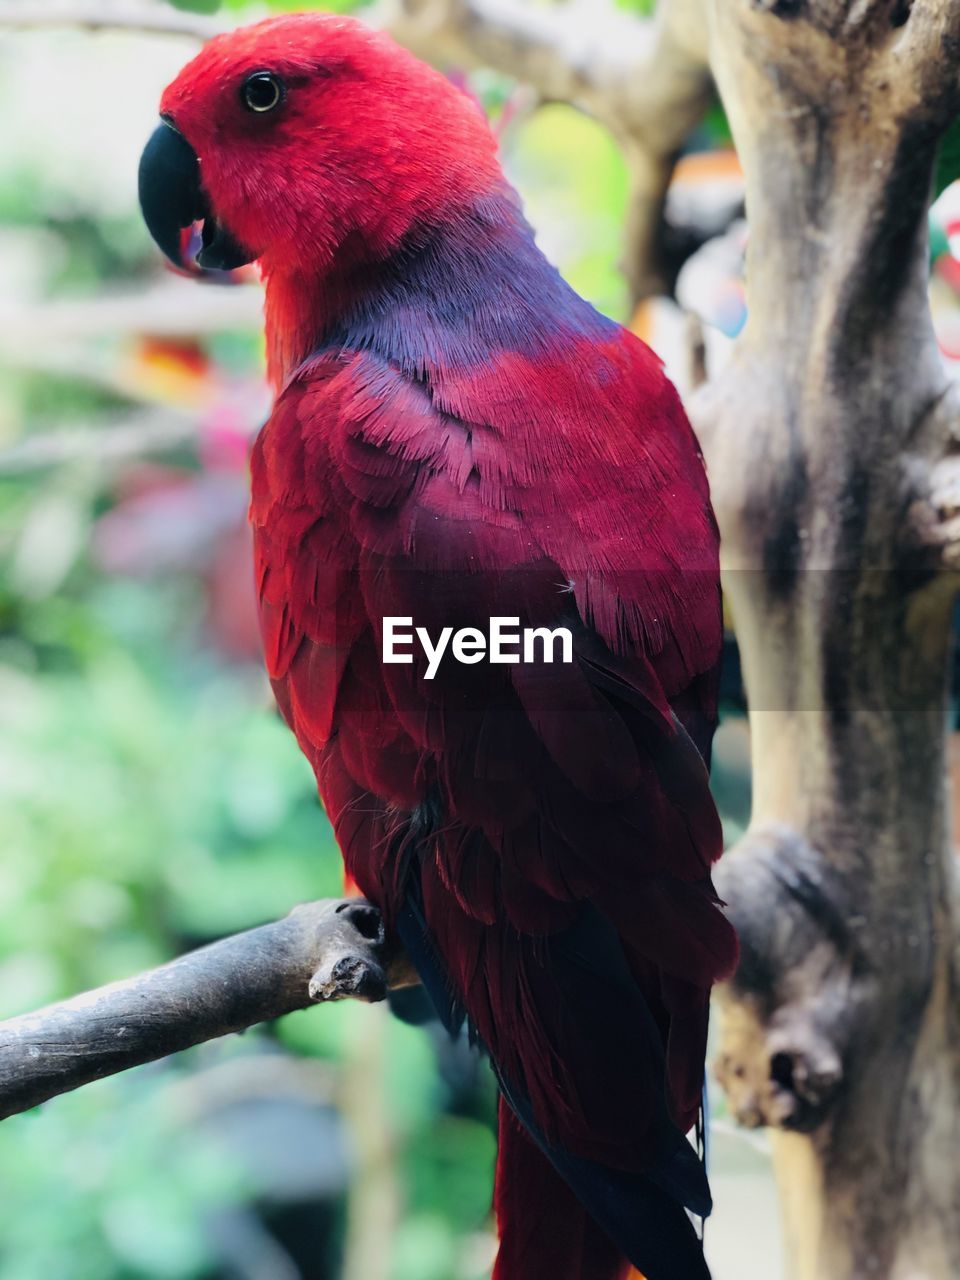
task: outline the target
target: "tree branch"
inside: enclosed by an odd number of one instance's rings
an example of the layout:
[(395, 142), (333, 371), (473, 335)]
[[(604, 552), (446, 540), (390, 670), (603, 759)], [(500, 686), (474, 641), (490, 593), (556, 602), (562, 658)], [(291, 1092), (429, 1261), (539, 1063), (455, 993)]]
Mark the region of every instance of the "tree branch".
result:
[(86, 425), (29, 435), (6, 449), (0, 449), (0, 476), (18, 475), (93, 460), (99, 465), (168, 453), (197, 438), (200, 424), (196, 416), (164, 409), (144, 412), (118, 424), (102, 427)]
[(206, 284), (201, 286), (172, 272), (163, 271), (150, 286), (139, 285), (136, 290), (31, 303), (0, 301), (0, 351), (7, 360), (25, 359), (32, 348), (43, 343), (52, 344), (118, 335), (148, 334), (152, 337), (194, 337), (229, 331), (259, 331), (262, 325), (263, 289), (257, 284), (230, 285)]
[(390, 988), (412, 985), (417, 981), (404, 956), (388, 950), (379, 913), (363, 899), (323, 900), (299, 906), (284, 919), (222, 940), (140, 975), (0, 1023), (0, 1119), (28, 1109), (48, 1099), (98, 1079), (320, 1002), (351, 998), (372, 1002), (382, 1000)]
[(960, 390), (955, 383), (948, 383), (919, 418), (902, 461), (905, 488), (911, 499), (904, 524), (904, 540), (909, 547), (920, 553), (919, 562), (927, 564), (931, 570), (938, 568), (955, 571), (960, 567)]
[(589, 11), (581, 2), (546, 9), (523, 0), (393, 0), (382, 7), (378, 19), (403, 43), (422, 56), (463, 65), (489, 66), (531, 84), (545, 99), (575, 102), (604, 120), (620, 119), (630, 113), (632, 101), (637, 98), (636, 69), (651, 60), (655, 24), (637, 20), (599, 0), (592, 0)]
[(55, 0), (45, 3), (36, 3), (31, 0), (17, 0), (0, 10), (0, 27), (33, 28), (58, 27), (77, 27), (93, 30), (108, 29), (189, 37), (203, 41), (225, 29), (224, 24), (216, 19), (188, 12), (164, 5), (132, 4), (113, 5), (92, 0)]
[(749, 1128), (768, 1126), (809, 1133), (823, 1121), (844, 1082), (843, 1063), (851, 1045), (862, 1031), (861, 1015), (866, 993), (858, 975), (863, 968), (856, 902), (856, 886), (848, 884), (802, 834), (782, 826), (757, 824), (724, 858), (715, 879), (741, 941), (741, 959), (736, 975), (716, 992), (723, 1014), (715, 1070), (737, 1122)]

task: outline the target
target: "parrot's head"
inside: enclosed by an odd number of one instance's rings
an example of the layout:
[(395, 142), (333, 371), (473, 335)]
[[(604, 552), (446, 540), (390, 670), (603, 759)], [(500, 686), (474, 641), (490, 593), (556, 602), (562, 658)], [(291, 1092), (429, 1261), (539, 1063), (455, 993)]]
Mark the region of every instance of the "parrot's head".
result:
[(161, 122), (145, 148), (139, 169), (140, 200), (145, 220), (158, 245), (178, 267), (186, 267), (187, 229), (201, 222), (202, 244), (195, 258), (201, 268), (230, 269), (259, 259), (266, 274), (309, 276), (326, 271), (336, 260), (376, 260), (399, 248), (414, 228), (443, 220), (496, 185), (499, 177), (495, 141), (478, 106), (447, 79), (382, 35), (354, 20), (326, 14), (296, 14), (271, 19), (213, 38), (165, 90), (160, 104)]

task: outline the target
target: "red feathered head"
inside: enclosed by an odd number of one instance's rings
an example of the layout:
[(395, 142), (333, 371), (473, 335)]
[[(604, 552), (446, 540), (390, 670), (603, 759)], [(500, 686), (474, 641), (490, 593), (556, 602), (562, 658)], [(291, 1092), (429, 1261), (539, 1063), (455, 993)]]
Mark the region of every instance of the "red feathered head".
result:
[(477, 105), (450, 82), (385, 36), (352, 19), (325, 14), (299, 14), (270, 19), (212, 39), (164, 92), (161, 103), (162, 124), (150, 140), (140, 165), (140, 197), (145, 219), (160, 247), (181, 267), (182, 228), (203, 220), (203, 247), (196, 258), (203, 268), (229, 268), (260, 258), (268, 271), (309, 271), (324, 267), (345, 247), (356, 246), (364, 258), (390, 252), (418, 222), (443, 220), (451, 208), (488, 191), (499, 176), (494, 139)]

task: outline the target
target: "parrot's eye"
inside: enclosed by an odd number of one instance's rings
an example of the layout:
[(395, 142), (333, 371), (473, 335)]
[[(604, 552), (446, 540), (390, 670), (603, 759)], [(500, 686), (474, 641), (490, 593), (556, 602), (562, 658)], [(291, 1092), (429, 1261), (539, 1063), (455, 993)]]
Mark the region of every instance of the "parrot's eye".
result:
[(245, 108), (253, 112), (262, 113), (270, 111), (279, 105), (284, 96), (284, 86), (278, 77), (269, 72), (261, 71), (250, 75), (243, 84), (241, 90), (241, 101)]

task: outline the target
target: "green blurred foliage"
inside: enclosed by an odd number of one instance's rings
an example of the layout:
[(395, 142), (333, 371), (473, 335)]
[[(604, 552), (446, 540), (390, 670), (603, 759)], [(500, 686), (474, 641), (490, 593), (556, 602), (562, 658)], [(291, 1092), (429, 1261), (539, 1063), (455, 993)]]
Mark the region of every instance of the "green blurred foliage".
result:
[[(92, 530), (109, 497), (96, 488), (67, 491), (76, 554), (55, 592), (37, 598), (19, 571), (18, 545), (51, 492), (47, 485), (8, 481), (0, 485), (5, 551), (0, 579), (0, 813), (4, 815), (6, 856), (0, 869), (0, 1014), (9, 1015), (159, 963), (184, 948), (283, 914), (296, 902), (342, 891), (340, 861), (308, 767), (274, 709), (258, 665), (225, 662), (203, 633), (202, 583), (186, 575), (146, 582), (105, 577), (89, 559)], [(0, 1279), (5, 1280), (122, 1280), (220, 1275), (206, 1220), (219, 1207), (252, 1203), (250, 1188), (221, 1150), (207, 1145), (164, 1104), (164, 1083), (186, 1070), (180, 1063), (161, 1072), (134, 1072), (5, 1123), (0, 1133)], [(474, 1114), (456, 1114), (425, 1032), (390, 1020), (383, 1050), (382, 1088), (406, 1204), (393, 1255), (393, 1280), (457, 1280), (464, 1236), (486, 1228), (493, 1155), (492, 1092), (485, 1079)], [(299, 1014), (244, 1038), (247, 1046), (272, 1039), (284, 1052), (337, 1064), (344, 1061), (369, 1009), (353, 1004)]]
[(220, 0), (167, 0), (174, 7), (186, 11), (207, 14), (215, 13), (220, 7)]
[(943, 137), (940, 146), (935, 177), (935, 192), (938, 196), (945, 188), (960, 177), (960, 117), (953, 122)]
[[(244, 475), (216, 470), (200, 445), (188, 444), (149, 462), (104, 463), (95, 456), (0, 475), (0, 1018), (151, 967), (193, 946), (282, 915), (298, 902), (342, 892), (342, 866), (308, 766), (278, 715), (256, 653), (233, 654), (211, 621), (219, 553), (205, 530), (209, 495), (230, 484), (237, 512), (225, 533), (242, 531)], [(256, 1231), (308, 1280), (335, 1280), (344, 1246), (352, 1116), (340, 1090), (372, 1010), (355, 1005), (313, 1010), (62, 1098), (0, 1126), (0, 1280), (211, 1280), (239, 1276), (246, 1232)], [(488, 1072), (442, 1071), (430, 1033), (390, 1019), (378, 1051), (379, 1084), (403, 1213), (387, 1246), (391, 1280), (479, 1280), (488, 1269), (494, 1097)], [(36, 298), (58, 303), (145, 292), (163, 280), (132, 200), (105, 202), (49, 163), (42, 143), (0, 182), (0, 263), (8, 234), (42, 267), (28, 277)], [(122, 427), (155, 393), (129, 377), (132, 336), (103, 334), (86, 342), (84, 364), (41, 349), (42, 363), (0, 369), (0, 449), (51, 431)], [(125, 510), (139, 487), (165, 483), (170, 472), (170, 526), (185, 518), (180, 495), (192, 493), (198, 548), (159, 568), (118, 571), (104, 563), (105, 521)], [(242, 1101), (221, 1123), (216, 1097), (199, 1112), (184, 1107), (182, 1094), (223, 1063), (244, 1070), (255, 1096), (277, 1063), (312, 1064), (328, 1074), (333, 1096), (297, 1101), (292, 1133), (257, 1118), (257, 1099)], [(241, 389), (260, 376), (263, 343), (258, 333), (214, 333), (199, 343), (213, 389)], [(111, 532), (108, 550), (125, 551), (124, 539), (155, 535), (150, 516)], [(309, 1136), (325, 1115), (346, 1134), (339, 1146)], [(227, 1139), (249, 1129), (247, 1148), (238, 1156)], [(281, 1080), (273, 1106), (290, 1106)]]
[(5, 1121), (0, 1142), (0, 1169), (4, 1176), (0, 1208), (0, 1274), (7, 1280), (104, 1280), (109, 1277), (179, 1280), (212, 1275), (217, 1261), (202, 1225), (206, 1216), (241, 1202), (249, 1190), (241, 1173), (214, 1144), (183, 1129), (163, 1088), (171, 1073), (135, 1073), (123, 1080), (104, 1081), (41, 1110)]
[(608, 132), (595, 122), (566, 104), (552, 104), (539, 109), (528, 119), (520, 121), (506, 134), (504, 157), (508, 173), (527, 193), (526, 212), (548, 257), (564, 263), (564, 274), (574, 287), (606, 313), (625, 318), (627, 301), (623, 278), (617, 267), (618, 249), (627, 202), (628, 176), (624, 158)]

